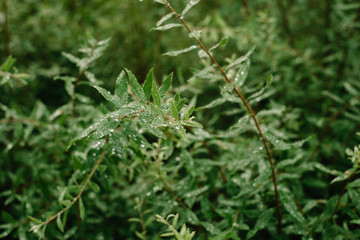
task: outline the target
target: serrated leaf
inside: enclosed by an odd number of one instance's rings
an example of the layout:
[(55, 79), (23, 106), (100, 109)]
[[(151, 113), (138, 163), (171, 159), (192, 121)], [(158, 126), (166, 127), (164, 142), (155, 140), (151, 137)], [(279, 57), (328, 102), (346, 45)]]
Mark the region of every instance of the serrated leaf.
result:
[(292, 195), (288, 192), (283, 191), (279, 191), (279, 193), (280, 199), (283, 204), (286, 211), (289, 212), (292, 217), (299, 223), (303, 226), (307, 225), (306, 224), (306, 220), (302, 214), (300, 212), (297, 206), (296, 205)]
[(185, 17), (183, 16), (195, 5), (201, 1), (199, 0), (190, 0), (184, 9), (181, 14), (181, 17)]
[(79, 210), (80, 218), (83, 222), (85, 218), (85, 209), (81, 196), (79, 199)]
[(171, 56), (177, 56), (183, 53), (186, 53), (198, 48), (200, 47), (197, 45), (193, 45), (189, 47), (184, 49), (173, 51), (167, 52), (162, 55)]
[(171, 109), (172, 115), (177, 121), (179, 118), (179, 114), (175, 105), (172, 101), (171, 103)]
[(56, 220), (57, 226), (62, 233), (64, 233), (64, 228), (63, 224), (61, 220), (61, 215), (58, 215), (57, 219)]
[(116, 81), (115, 92), (115, 94), (118, 98), (118, 102), (117, 107), (120, 107), (126, 104), (127, 104), (128, 93), (127, 90), (127, 81), (125, 72), (123, 69), (119, 75)]
[(132, 89), (135, 94), (139, 99), (141, 103), (146, 103), (146, 97), (144, 92), (141, 86), (134, 75), (133, 75), (131, 71), (125, 68), (126, 73), (127, 71), (129, 83)]
[(152, 95), (154, 102), (154, 104), (158, 106), (159, 108), (161, 105), (161, 100), (157, 86), (156, 82), (154, 81), (152, 81)]
[(152, 90), (152, 86), (154, 79), (153, 69), (152, 67), (146, 77), (145, 82), (143, 86), (143, 90), (146, 98), (146, 101), (149, 101), (151, 94)]
[(100, 187), (98, 186), (99, 185), (91, 181), (89, 183), (89, 187), (96, 193), (100, 192)]
[(173, 77), (173, 73), (170, 73), (166, 78), (159, 89), (159, 94), (161, 99), (163, 99), (166, 95), (171, 86), (172, 81)]
[(162, 26), (160, 26), (150, 29), (153, 30), (160, 31), (164, 31), (174, 28), (178, 27), (182, 27), (182, 24), (176, 23), (169, 23), (171, 24), (167, 24)]

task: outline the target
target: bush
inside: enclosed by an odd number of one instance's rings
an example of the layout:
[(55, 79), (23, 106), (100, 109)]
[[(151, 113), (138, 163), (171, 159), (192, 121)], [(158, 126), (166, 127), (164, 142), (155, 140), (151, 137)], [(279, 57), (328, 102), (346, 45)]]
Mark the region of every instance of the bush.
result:
[(359, 141), (360, 103), (359, 60), (359, 4), (351, 1), (305, 1), (295, 3), (256, 1), (201, 2), (197, 0), (168, 2), (164, 0), (120, 2), (105, 1), (62, 1), (56, 4), (45, 1), (4, 1), (1, 21), (3, 32), (0, 45), (4, 50), (3, 64), (0, 68), (1, 85), (0, 138), (1, 153), (0, 196), (1, 211), (0, 238), (12, 239), (156, 239), (172, 237), (178, 240), (205, 239), (356, 239), (360, 237), (359, 224), (360, 196), (358, 174), (360, 162)]

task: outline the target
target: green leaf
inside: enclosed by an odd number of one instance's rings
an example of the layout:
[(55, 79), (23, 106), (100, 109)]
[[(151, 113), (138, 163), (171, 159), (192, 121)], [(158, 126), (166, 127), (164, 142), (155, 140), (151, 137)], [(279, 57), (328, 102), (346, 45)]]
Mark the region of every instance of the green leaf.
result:
[(181, 27), (184, 25), (177, 23), (169, 23), (171, 24), (162, 25), (164, 26), (159, 26), (155, 28), (150, 29), (152, 30), (160, 31), (164, 31), (177, 27)]
[(247, 77), (249, 71), (250, 65), (250, 59), (247, 59), (239, 69), (236, 74), (235, 77), (234, 82), (235, 86), (239, 87), (243, 86), (244, 83)]
[(154, 79), (153, 69), (152, 67), (147, 75), (145, 82), (143, 86), (143, 90), (146, 98), (146, 101), (149, 101), (151, 94), (152, 90), (152, 86)]
[(159, 94), (161, 99), (163, 99), (166, 95), (168, 91), (170, 88), (172, 81), (173, 77), (173, 73), (170, 73), (166, 78), (159, 89)]
[(183, 99), (176, 104), (176, 109), (177, 107), (178, 112), (180, 112), (185, 103), (186, 99), (185, 98)]
[(106, 100), (111, 102), (112, 103), (116, 106), (119, 106), (120, 104), (120, 100), (118, 96), (114, 95), (113, 95), (107, 90), (101, 87), (94, 84), (89, 83), (91, 84), (90, 85), (96, 89)]
[(168, 56), (172, 56), (172, 57), (180, 55), (180, 54), (189, 52), (195, 49), (199, 48), (199, 46), (197, 45), (193, 45), (189, 47), (184, 49), (173, 51), (167, 52), (162, 55)]
[(171, 102), (171, 110), (173, 117), (177, 120), (179, 120), (179, 114), (175, 105), (174, 102)]
[(136, 236), (139, 238), (144, 240), (145, 238), (143, 234), (138, 232), (139, 231), (135, 231)]
[(201, 1), (199, 0), (190, 0), (184, 9), (181, 14), (181, 17), (185, 17), (183, 16), (195, 5)]
[(349, 169), (344, 172), (344, 173), (339, 176), (338, 176), (332, 180), (330, 184), (334, 184), (332, 183), (343, 181), (349, 178), (356, 169), (352, 168), (353, 169)]
[(184, 127), (182, 126), (180, 122), (175, 122), (173, 125), (175, 126), (173, 127), (178, 134), (182, 137), (186, 137), (186, 131)]
[(100, 192), (100, 187), (98, 186), (99, 185), (91, 181), (89, 183), (89, 187), (96, 193)]
[(292, 217), (299, 223), (303, 226), (307, 225), (306, 224), (306, 220), (302, 214), (300, 212), (297, 206), (296, 205), (292, 195), (288, 192), (283, 191), (279, 191), (279, 193), (280, 199), (283, 204), (286, 211), (289, 212)]
[(186, 111), (184, 116), (184, 120), (188, 120), (192, 114), (195, 108), (195, 104), (194, 106), (189, 107), (187, 111)]
[(118, 98), (119, 103), (118, 101), (117, 107), (120, 107), (126, 104), (127, 104), (128, 93), (127, 90), (127, 81), (125, 72), (123, 69), (119, 75), (116, 81), (115, 94)]
[(62, 233), (64, 233), (64, 228), (63, 224), (61, 220), (61, 215), (58, 215), (57, 219), (56, 220), (57, 226)]
[(161, 100), (157, 86), (155, 81), (152, 81), (152, 95), (154, 102), (154, 104), (158, 106), (159, 108), (161, 105)]
[(287, 150), (291, 149), (300, 148), (303, 144), (311, 139), (314, 135), (312, 135), (305, 139), (291, 143), (285, 143), (284, 141), (280, 140), (272, 135), (266, 135), (266, 139), (270, 141), (273, 145), (275, 150)]
[(41, 224), (42, 222), (42, 221), (33, 217), (29, 216), (27, 216), (29, 220), (37, 224)]
[(249, 239), (253, 237), (258, 231), (263, 229), (268, 226), (268, 224), (270, 220), (273, 216), (274, 212), (274, 209), (272, 208), (265, 211), (262, 211), (262, 212), (259, 216), (255, 224), (254, 228), (250, 230), (247, 234), (246, 239)]
[(171, 13), (169, 13), (162, 17), (156, 24), (157, 27), (161, 26), (164, 22), (170, 19), (174, 14), (172, 11)]
[(81, 196), (79, 199), (79, 206), (80, 218), (83, 222), (85, 218), (85, 209)]
[(125, 68), (125, 72), (126, 71), (128, 75), (129, 83), (135, 94), (139, 99), (141, 103), (146, 103), (146, 97), (144, 92), (141, 86), (134, 75), (133, 75), (131, 71)]

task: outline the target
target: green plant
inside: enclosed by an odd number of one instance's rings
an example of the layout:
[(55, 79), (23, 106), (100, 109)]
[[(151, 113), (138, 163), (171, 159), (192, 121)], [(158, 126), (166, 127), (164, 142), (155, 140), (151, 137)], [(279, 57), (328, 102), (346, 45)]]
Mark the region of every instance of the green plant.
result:
[[(274, 1), (171, 1), (161, 0), (149, 1), (113, 2), (96, 0), (83, 6), (81, 1), (64, 1), (53, 5), (45, 1), (5, 1), (0, 23), (5, 34), (0, 36), (1, 46), (7, 54), (0, 68), (1, 83), (0, 94), (0, 169), (0, 203), (1, 207), (0, 238), (12, 239), (160, 239), (167, 236), (177, 239), (355, 239), (359, 238), (359, 141), (360, 85), (358, 81), (358, 10), (360, 6), (352, 1), (309, 1), (296, 2)], [(78, 48), (80, 42), (79, 54), (64, 53)], [(112, 38), (99, 41), (104, 35)]]

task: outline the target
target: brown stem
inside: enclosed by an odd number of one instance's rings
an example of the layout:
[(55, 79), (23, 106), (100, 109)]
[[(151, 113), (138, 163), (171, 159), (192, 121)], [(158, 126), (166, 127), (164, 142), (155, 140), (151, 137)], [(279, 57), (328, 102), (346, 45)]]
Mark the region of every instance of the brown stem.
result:
[[(217, 161), (210, 148), (206, 142), (207, 141), (203, 141), (203, 144), (207, 150), (208, 153), (210, 158), (215, 162), (217, 162)], [(222, 179), (226, 184), (227, 180), (226, 176), (222, 168), (220, 167), (222, 166), (218, 166), (218, 169), (220, 173)]]
[(142, 239), (146, 240), (146, 228), (144, 222), (143, 215), (141, 210), (141, 206), (139, 203), (138, 210), (140, 218), (140, 222), (142, 229), (142, 233), (144, 238)]
[(331, 215), (328, 220), (330, 222), (332, 219), (339, 206), (341, 199), (346, 190), (348, 184), (355, 175), (357, 173), (357, 169), (356, 168), (352, 174), (351, 174), (343, 188), (340, 195), (339, 196), (335, 207)]
[(3, 24), (2, 29), (4, 40), (4, 56), (6, 57), (10, 55), (9, 41), (10, 37), (9, 37), (8, 22), (8, 7), (7, 0), (3, 0), (3, 5), (2, 3), (4, 21)]
[[(322, 131), (321, 135), (317, 144), (314, 150), (313, 151), (311, 156), (308, 161), (312, 161), (315, 157), (319, 151), (322, 144), (324, 140), (331, 125), (336, 119), (338, 117), (344, 112), (351, 106), (351, 102), (349, 101), (341, 107), (341, 109), (334, 114), (325, 126)], [(356, 100), (360, 100), (360, 96), (356, 98)]]
[(58, 217), (59, 216), (68, 210), (79, 200), (83, 193), (85, 189), (89, 183), (92, 177), (102, 161), (105, 155), (106, 151), (104, 149), (103, 151), (96, 163), (81, 189), (77, 196), (72, 200), (71, 204), (54, 215), (44, 222), (40, 223), (42, 224), (37, 225), (37, 227), (40, 227), (48, 224)]
[(231, 228), (230, 232), (232, 232), (234, 228), (237, 224), (238, 219), (239, 215), (239, 212), (241, 211), (237, 210), (233, 223)]
[[(237, 88), (233, 85), (233, 89), (237, 95), (241, 100), (250, 114), (255, 124), (267, 154), (268, 160), (271, 167), (272, 173), (272, 178), (274, 186), (276, 206), (278, 217), (278, 232), (281, 233), (282, 231), (282, 223), (281, 225), (282, 218), (277, 187), (277, 184), (275, 168), (271, 156), (270, 151), (267, 145), (265, 137), (263, 134), (259, 124), (256, 117), (255, 113), (245, 98)], [(228, 77), (223, 69), (216, 60), (206, 47), (204, 46), (200, 40), (197, 39), (195, 40), (198, 44), (210, 58), (216, 66), (223, 76), (225, 81), (229, 84), (231, 84), (231, 80)], [(174, 9), (166, 0), (162, 0), (165, 4), (174, 14), (182, 23), (187, 30), (191, 33), (192, 31), (184, 20)]]
[(289, 40), (290, 46), (294, 46), (295, 41), (294, 38), (293, 34), (290, 28), (289, 23), (288, 16), (286, 12), (286, 9), (282, 0), (277, 0), (277, 4), (282, 16), (282, 24), (285, 31)]

